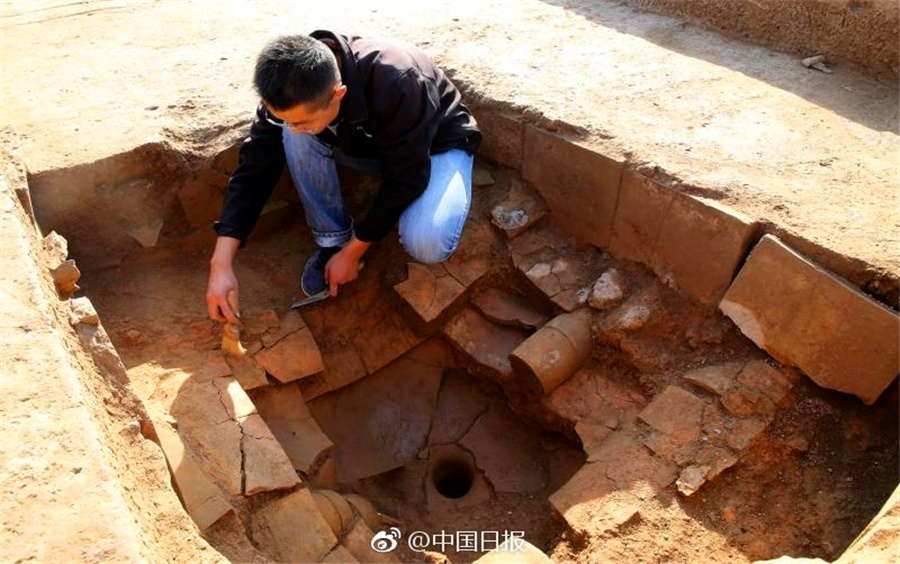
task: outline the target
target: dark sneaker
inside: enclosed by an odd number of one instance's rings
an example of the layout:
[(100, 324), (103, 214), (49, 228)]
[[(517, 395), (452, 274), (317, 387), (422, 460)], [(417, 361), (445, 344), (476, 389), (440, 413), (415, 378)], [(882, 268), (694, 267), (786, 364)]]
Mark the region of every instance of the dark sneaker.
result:
[(301, 278), (301, 288), (305, 295), (308, 297), (318, 294), (328, 289), (324, 274), (325, 267), (329, 259), (340, 251), (341, 247), (337, 246), (333, 247), (319, 248), (308, 260), (304, 268)]

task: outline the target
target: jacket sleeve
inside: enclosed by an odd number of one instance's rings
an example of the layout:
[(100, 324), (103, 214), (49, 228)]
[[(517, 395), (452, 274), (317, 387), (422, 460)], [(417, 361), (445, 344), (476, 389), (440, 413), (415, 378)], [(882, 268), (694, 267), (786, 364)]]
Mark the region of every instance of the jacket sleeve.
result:
[(377, 241), (385, 237), (398, 221), (403, 211), (426, 189), (430, 176), (430, 148), (438, 127), (435, 116), (439, 107), (437, 95), (432, 82), (424, 79), (414, 70), (409, 70), (395, 80), (382, 100), (376, 100), (373, 124), (373, 133), (381, 170), (381, 184), (371, 207), (364, 219), (354, 230), (358, 240), (369, 242)]
[(248, 136), (242, 143), (239, 156), (239, 164), (232, 175), (226, 190), (222, 212), (219, 220), (213, 224), (217, 235), (237, 238), (241, 241), (240, 247), (245, 246), (247, 238), (252, 231), (283, 170), (286, 159), (282, 142), (282, 129), (266, 120), (266, 109), (260, 102)]

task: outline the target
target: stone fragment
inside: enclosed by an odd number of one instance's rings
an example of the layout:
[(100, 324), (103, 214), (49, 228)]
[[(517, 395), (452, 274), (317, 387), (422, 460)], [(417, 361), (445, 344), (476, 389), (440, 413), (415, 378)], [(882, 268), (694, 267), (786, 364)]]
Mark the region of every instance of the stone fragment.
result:
[(790, 382), (776, 369), (763, 360), (756, 360), (747, 363), (743, 368), (738, 376), (738, 382), (748, 388), (756, 391), (764, 395), (776, 405), (784, 399), (791, 386)]
[(623, 165), (595, 151), (557, 135), (543, 131), (533, 126), (527, 126), (525, 130), (525, 143), (523, 163), (523, 179), (537, 188), (560, 226), (580, 240), (602, 248), (609, 245)]
[(444, 370), (454, 366), (453, 352), (446, 344), (438, 340), (429, 340), (382, 370), (336, 392), (324, 395), (308, 403), (310, 411), (321, 429), (335, 444), (332, 454), (338, 465), (338, 482), (353, 481), (392, 470), (414, 460), (426, 443)]
[(296, 470), (309, 474), (316, 468), (323, 463), (333, 447), (333, 443), (322, 431), (310, 413), (302, 396), (296, 386), (288, 385), (261, 389), (254, 392), (251, 397), (258, 411), (287, 455)]
[(673, 196), (651, 259), (651, 268), (661, 279), (674, 281), (684, 292), (706, 305), (716, 305), (726, 291), (758, 228), (757, 223), (715, 202), (677, 193)]
[(900, 319), (897, 315), (789, 248), (774, 236), (766, 235), (756, 246), (720, 304), (720, 309), (733, 320), (744, 334), (782, 364), (797, 366), (820, 386), (858, 395), (866, 404), (872, 404), (900, 372)]
[(449, 371), (444, 375), (428, 440), (429, 445), (447, 444), (455, 442), (462, 438), (472, 426), (477, 418), (486, 412), (490, 401), (462, 371)]
[(527, 386), (537, 393), (548, 394), (568, 378), (586, 363), (590, 356), (592, 348), (591, 332), (592, 314), (587, 308), (572, 313), (562, 314), (547, 323), (541, 329), (519, 345), (509, 355), (510, 362), (518, 376), (527, 380)]
[(511, 538), (504, 541), (496, 548), (488, 552), (473, 562), (473, 564), (552, 564), (552, 560), (539, 549), (530, 543), (523, 539), (515, 539)]
[(588, 299), (588, 304), (595, 309), (602, 310), (608, 309), (618, 303), (624, 296), (624, 279), (617, 270), (613, 269), (602, 274), (592, 287), (590, 295)]
[(596, 248), (576, 242), (548, 226), (540, 226), (517, 237), (508, 244), (514, 265), (529, 279), (536, 288), (555, 304), (567, 311), (572, 311), (585, 303), (590, 292), (590, 288), (596, 280), (597, 272), (601, 270), (604, 261), (603, 256)]
[(308, 489), (300, 489), (273, 501), (255, 512), (250, 521), (250, 532), (255, 543), (267, 554), (271, 555), (280, 562), (320, 562), (338, 544), (338, 540), (317, 507), (316, 503)]
[(58, 265), (67, 260), (68, 254), (68, 244), (66, 239), (55, 231), (51, 231), (42, 241), (44, 249), (47, 251), (50, 265)]
[(63, 299), (67, 298), (76, 291), (80, 289), (77, 283), (81, 276), (81, 272), (77, 267), (74, 260), (69, 259), (50, 271), (58, 292)]
[(265, 370), (281, 382), (285, 383), (312, 375), (322, 371), (324, 367), (323, 361), (317, 345), (309, 329), (305, 327), (292, 333), (256, 354), (256, 359)]
[(99, 317), (90, 299), (85, 297), (71, 299), (69, 303), (70, 306), (69, 321), (71, 325), (75, 326), (82, 323), (96, 325), (100, 322)]
[(756, 391), (743, 389), (738, 389), (730, 392), (721, 398), (722, 405), (733, 415), (740, 417), (748, 417), (756, 415), (771, 413), (775, 410), (775, 404), (766, 396)]
[(529, 336), (525, 330), (512, 327), (497, 325), (489, 321), (472, 308), (466, 308), (452, 319), (442, 328), (442, 332), (448, 340), (478, 363), (494, 370), (503, 375), (510, 375), (512, 370), (508, 356)]
[(472, 303), (487, 319), (495, 323), (527, 329), (534, 329), (544, 324), (549, 318), (533, 308), (527, 299), (498, 288), (489, 288), (473, 298)]
[(155, 430), (180, 497), (188, 513), (202, 532), (233, 509), (221, 494), (220, 490), (211, 483), (187, 451), (180, 437), (166, 423), (155, 425)]
[(247, 390), (268, 385), (268, 381), (265, 370), (255, 359), (251, 354), (246, 354), (242, 356), (235, 356), (227, 355), (224, 358), (231, 370), (232, 375), (240, 384), (243, 389)]
[[(546, 486), (549, 472), (544, 451), (536, 437), (516, 423), (513, 419), (513, 414), (503, 404), (494, 404), (475, 423), (469, 431), (458, 443), (470, 451), (477, 461), (478, 465), (497, 492), (532, 493), (540, 491)], [(520, 461), (513, 465), (509, 464), (510, 459)]]
[(708, 466), (700, 466), (692, 465), (683, 469), (679, 477), (676, 482), (676, 486), (679, 492), (686, 497), (690, 496), (696, 492), (706, 481), (706, 475), (710, 469)]
[(674, 386), (669, 386), (648, 405), (639, 415), (640, 419), (659, 431), (682, 443), (694, 441), (700, 436), (701, 423), (704, 407), (704, 402), (689, 392)]
[(734, 383), (737, 375), (743, 367), (743, 363), (736, 362), (727, 363), (705, 367), (691, 371), (683, 376), (683, 380), (698, 387), (703, 390), (717, 396), (722, 396), (730, 390)]
[(505, 202), (494, 207), (491, 213), (491, 223), (504, 232), (509, 240), (514, 238), (546, 215), (547, 208), (540, 196), (517, 177), (512, 179), (509, 193)]
[(451, 313), (454, 305), (458, 302), (465, 292), (465, 287), (451, 275), (447, 271), (443, 264), (427, 265), (415, 263), (408, 263), (408, 279), (394, 286), (395, 291), (412, 309), (423, 324), (430, 325), (443, 315)]
[(489, 186), (494, 184), (495, 182), (494, 178), (490, 171), (480, 165), (475, 165), (472, 178), (472, 186), (475, 187)]
[(622, 175), (619, 196), (610, 244), (610, 249), (613, 254), (620, 258), (645, 264), (649, 264), (674, 193), (674, 191), (659, 184), (636, 171), (625, 170)]
[(391, 552), (379, 553), (372, 548), (372, 542), (374, 535), (373, 531), (360, 519), (350, 529), (342, 539), (342, 543), (358, 562), (366, 564), (399, 564), (400, 562), (396, 555)]
[(611, 326), (614, 330), (635, 331), (643, 327), (650, 317), (650, 310), (646, 306), (638, 304), (633, 304), (616, 311), (614, 315), (607, 321), (607, 325)]

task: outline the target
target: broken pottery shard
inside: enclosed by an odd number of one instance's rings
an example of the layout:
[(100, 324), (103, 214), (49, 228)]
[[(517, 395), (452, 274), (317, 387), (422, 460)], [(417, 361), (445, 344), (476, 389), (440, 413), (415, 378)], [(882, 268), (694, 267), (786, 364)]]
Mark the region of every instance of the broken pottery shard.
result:
[(804, 66), (809, 68), (816, 64), (820, 63), (824, 63), (825, 59), (825, 55), (815, 55), (817, 56), (812, 56), (801, 60), (801, 62)]
[(642, 445), (625, 435), (615, 435), (608, 438), (594, 456), (595, 461), (586, 463), (565, 485), (550, 496), (550, 503), (574, 531), (584, 534), (599, 535), (617, 528), (638, 514), (642, 506), (675, 480), (676, 474), (675, 467), (649, 453)]
[(75, 326), (79, 324), (84, 323), (95, 325), (99, 324), (99, 317), (91, 301), (86, 297), (81, 297), (70, 300), (70, 307), (69, 320), (71, 325)]
[(525, 380), (527, 385), (535, 392), (547, 395), (584, 365), (590, 356), (592, 345), (590, 328), (592, 317), (589, 309), (584, 308), (573, 313), (563, 314), (554, 318), (510, 353), (509, 358), (516, 374)]
[(722, 405), (733, 415), (737, 417), (747, 417), (770, 413), (775, 410), (775, 404), (766, 396), (754, 390), (741, 389), (737, 389), (730, 392), (721, 398)]
[(776, 369), (763, 360), (750, 361), (745, 365), (738, 376), (738, 382), (745, 387), (749, 388), (761, 393), (767, 397), (777, 405), (787, 394), (791, 386), (790, 382)]
[(676, 482), (677, 490), (684, 496), (690, 496), (698, 490), (706, 481), (706, 476), (710, 469), (708, 466), (696, 466), (692, 465), (682, 470), (680, 475)]
[(307, 327), (306, 323), (302, 316), (295, 310), (289, 310), (280, 320), (280, 321), (263, 334), (261, 338), (264, 347), (270, 347), (288, 335)]
[(624, 291), (625, 283), (623, 278), (617, 270), (613, 269), (603, 273), (599, 279), (595, 282), (591, 290), (588, 300), (588, 304), (595, 309), (602, 310), (608, 309), (619, 302), (624, 296)]
[(682, 377), (685, 381), (696, 386), (705, 391), (718, 396), (722, 396), (730, 390), (734, 383), (737, 375), (743, 366), (743, 363), (737, 362), (731, 362), (702, 368), (689, 372)]
[(511, 352), (523, 342), (528, 336), (524, 330), (512, 327), (494, 325), (473, 309), (467, 307), (442, 328), (442, 332), (448, 340), (478, 363), (494, 370), (503, 375), (509, 375), (512, 371), (508, 358)]
[(277, 330), (280, 326), (280, 322), (277, 313), (273, 310), (256, 310), (258, 311), (244, 312), (241, 318), (242, 328), (248, 335), (261, 335), (272, 329)]
[(488, 289), (474, 297), (472, 303), (487, 319), (495, 323), (527, 329), (534, 329), (545, 323), (548, 317), (533, 308), (527, 299), (498, 288), (488, 288)]
[(253, 513), (249, 528), (252, 540), (265, 552), (281, 562), (321, 562), (330, 551), (339, 543), (327, 522), (319, 511), (309, 489), (300, 489), (272, 502)]
[(241, 445), (243, 456), (244, 486), (244, 495), (249, 496), (262, 492), (290, 488), (301, 483), (285, 452), (272, 434), (263, 420), (258, 414), (252, 414), (239, 421), (242, 433)]
[(218, 391), (220, 401), (229, 417), (240, 427), (240, 451), (242, 458), (241, 466), (243, 473), (243, 493), (248, 496), (265, 491), (290, 488), (300, 483), (288, 457), (258, 413), (252, 401), (234, 378), (217, 378), (212, 383)]
[(158, 438), (166, 458), (176, 486), (187, 511), (202, 532), (223, 516), (233, 510), (221, 494), (218, 488), (212, 484), (188, 453), (179, 435), (166, 424), (155, 425)]
[(77, 285), (78, 280), (80, 279), (81, 273), (77, 267), (74, 260), (69, 259), (65, 261), (55, 268), (50, 271), (60, 296), (67, 299), (71, 294), (80, 289)]
[(265, 348), (256, 355), (256, 359), (266, 371), (281, 382), (285, 383), (312, 375), (322, 371), (324, 366), (320, 352), (311, 332), (306, 326), (280, 339), (269, 347)]
[(820, 386), (854, 394), (871, 405), (897, 377), (900, 366), (900, 319), (897, 314), (792, 250), (775, 237), (766, 234), (753, 249), (719, 306), (748, 338), (782, 364), (797, 366)]
[(243, 389), (247, 390), (268, 385), (265, 369), (257, 362), (253, 356), (249, 354), (241, 356), (224, 356), (225, 360), (229, 366), (234, 377), (240, 384)]
[(694, 395), (680, 388), (669, 386), (660, 394), (639, 414), (639, 418), (654, 428), (681, 443), (688, 443), (700, 437), (701, 421), (704, 409), (704, 402)]
[(322, 431), (310, 413), (302, 396), (296, 386), (288, 385), (262, 389), (252, 393), (252, 399), (264, 420), (288, 456), (294, 468), (308, 474), (312, 473), (324, 460), (334, 445)]
[(396, 292), (412, 309), (423, 324), (431, 324), (451, 308), (465, 292), (465, 287), (447, 272), (446, 268), (442, 264), (430, 265), (424, 265), (416, 263), (408, 263), (408, 275), (407, 280), (394, 286)]

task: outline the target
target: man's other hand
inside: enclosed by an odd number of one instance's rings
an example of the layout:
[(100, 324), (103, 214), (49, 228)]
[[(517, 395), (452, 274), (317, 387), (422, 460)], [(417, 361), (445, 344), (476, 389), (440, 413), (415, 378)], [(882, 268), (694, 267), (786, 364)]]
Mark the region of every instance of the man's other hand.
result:
[(360, 256), (356, 253), (348, 246), (330, 258), (325, 268), (324, 275), (326, 281), (329, 285), (331, 297), (337, 297), (339, 286), (355, 280), (358, 276), (360, 268)]

